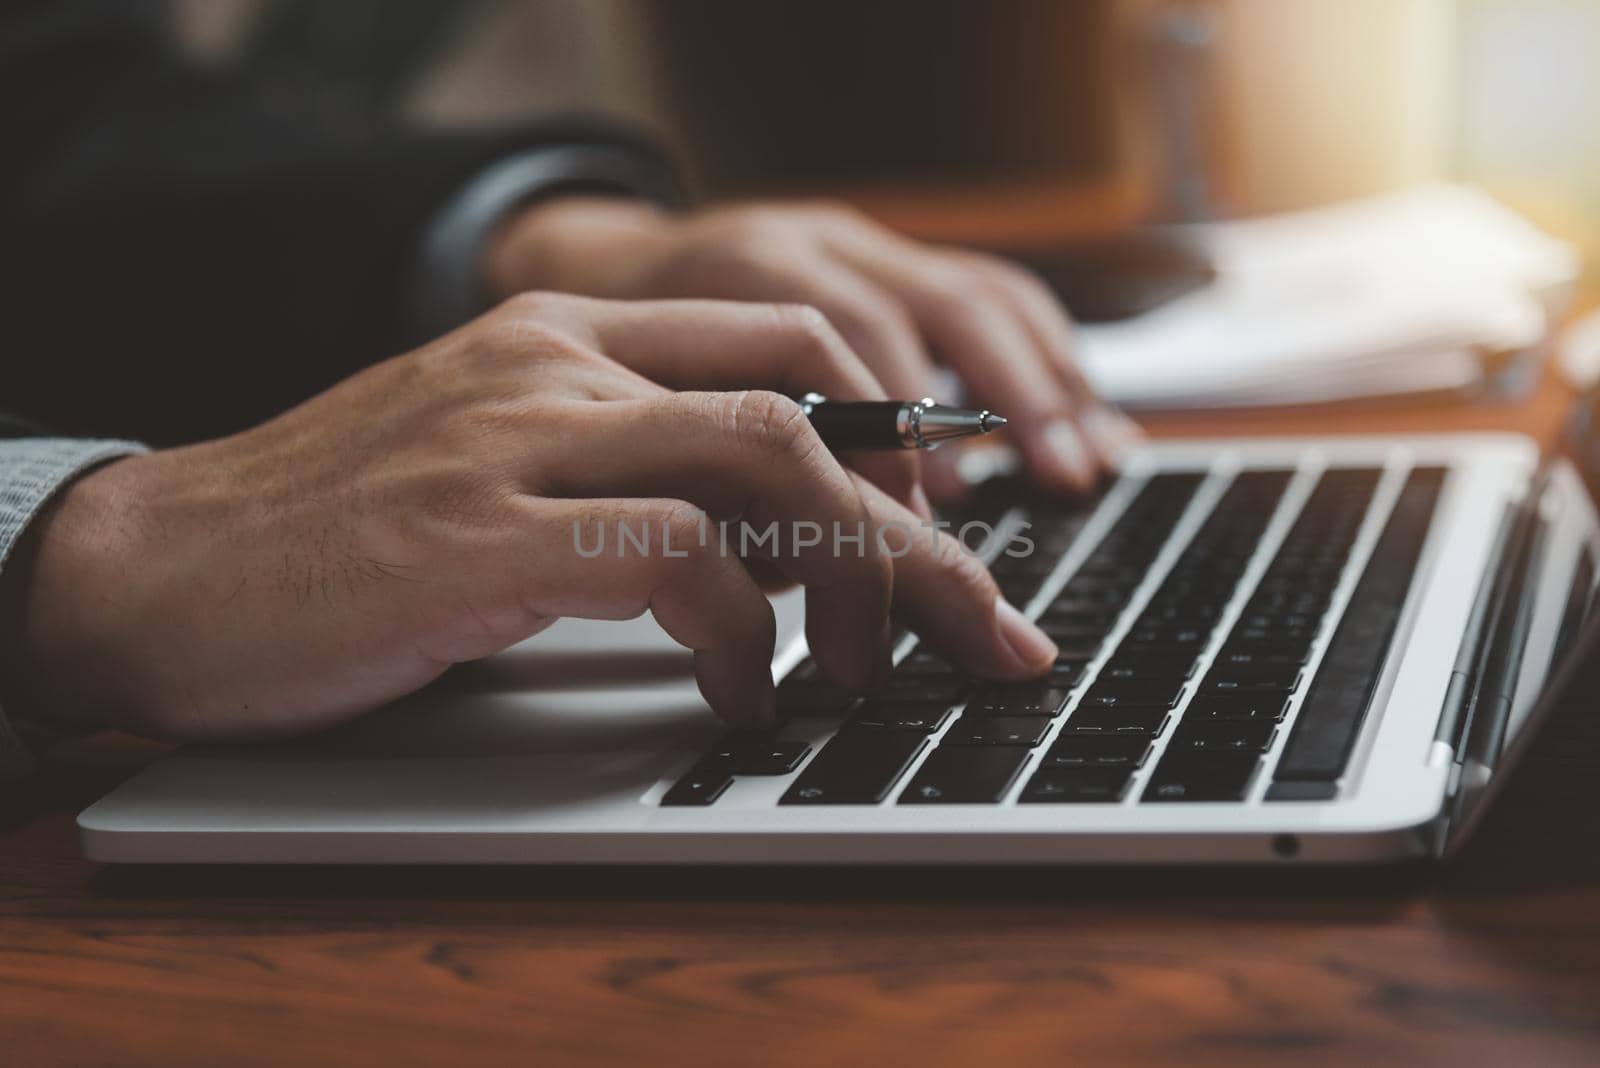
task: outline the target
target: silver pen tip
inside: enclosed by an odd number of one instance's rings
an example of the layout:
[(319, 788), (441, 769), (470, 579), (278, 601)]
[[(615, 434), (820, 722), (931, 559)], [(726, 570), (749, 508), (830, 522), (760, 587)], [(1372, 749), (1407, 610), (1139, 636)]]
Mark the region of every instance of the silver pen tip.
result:
[(986, 410), (980, 414), (979, 421), (981, 433), (988, 433), (1006, 425), (1008, 421), (1005, 418)]

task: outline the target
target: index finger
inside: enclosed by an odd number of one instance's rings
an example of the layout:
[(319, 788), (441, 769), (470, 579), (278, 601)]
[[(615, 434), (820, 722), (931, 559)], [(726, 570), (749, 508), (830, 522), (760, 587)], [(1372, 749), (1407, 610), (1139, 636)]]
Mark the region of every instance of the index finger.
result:
[[(888, 399), (883, 386), (820, 311), (807, 305), (703, 300), (617, 301), (578, 301), (568, 313), (589, 342), (625, 366), (669, 388), (700, 391), (769, 390), (796, 397), (813, 391), (844, 402)], [(913, 452), (852, 453), (849, 463), (892, 495), (922, 513), (930, 511), (919, 485), (919, 470)]]

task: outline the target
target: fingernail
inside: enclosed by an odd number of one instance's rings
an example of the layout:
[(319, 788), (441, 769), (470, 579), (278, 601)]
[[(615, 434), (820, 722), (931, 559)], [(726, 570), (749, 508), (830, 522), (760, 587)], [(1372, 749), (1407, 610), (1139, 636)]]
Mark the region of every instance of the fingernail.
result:
[(1019, 671), (1037, 674), (1045, 671), (1053, 661), (1058, 652), (1056, 645), (1017, 609), (1002, 597), (996, 600), (996, 628)]
[(1135, 422), (1116, 410), (1102, 405), (1090, 409), (1082, 415), (1082, 425), (1087, 433), (1094, 439), (1107, 459), (1120, 461), (1128, 450), (1144, 439), (1143, 432)]
[(1079, 430), (1070, 420), (1058, 420), (1049, 424), (1045, 429), (1043, 437), (1048, 448), (1074, 481), (1085, 484), (1092, 480), (1093, 469), (1090, 463), (1087, 450)]

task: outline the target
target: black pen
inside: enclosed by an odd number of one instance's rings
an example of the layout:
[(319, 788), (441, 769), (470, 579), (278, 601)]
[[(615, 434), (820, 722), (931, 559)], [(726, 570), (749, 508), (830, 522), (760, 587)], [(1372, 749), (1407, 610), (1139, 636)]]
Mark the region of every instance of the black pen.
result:
[(800, 399), (801, 407), (826, 445), (834, 451), (932, 448), (943, 441), (987, 433), (1007, 424), (1005, 419), (987, 410), (973, 410), (944, 406), (928, 398), (918, 401), (830, 402), (821, 394), (809, 393)]

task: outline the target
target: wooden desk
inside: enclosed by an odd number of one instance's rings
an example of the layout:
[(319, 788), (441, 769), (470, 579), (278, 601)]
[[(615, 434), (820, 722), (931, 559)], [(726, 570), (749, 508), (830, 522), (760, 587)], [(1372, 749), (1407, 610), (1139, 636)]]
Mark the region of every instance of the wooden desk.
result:
[[(61, 754), (36, 782), (0, 799), (0, 1062), (28, 1068), (55, 1064), (464, 1066), (484, 1064), (785, 1065), (806, 1068), (853, 1064), (1306, 1064), (1575, 1065), (1600, 1063), (1600, 859), (1595, 830), (1600, 777), (1600, 717), (1574, 712), (1551, 725), (1469, 857), (1455, 866), (1372, 871), (861, 871), (105, 870), (78, 859), (72, 817), (149, 755), (137, 743), (96, 741)], [(1320, 432), (1511, 427), (1551, 441), (1567, 392), (1552, 378), (1526, 405), (1477, 408), (1411, 407), (1161, 419), (1157, 433)]]

